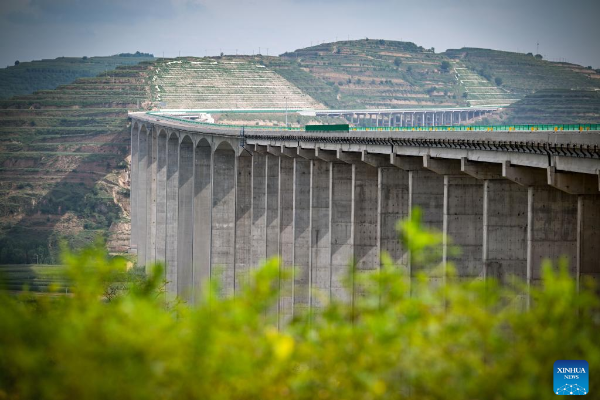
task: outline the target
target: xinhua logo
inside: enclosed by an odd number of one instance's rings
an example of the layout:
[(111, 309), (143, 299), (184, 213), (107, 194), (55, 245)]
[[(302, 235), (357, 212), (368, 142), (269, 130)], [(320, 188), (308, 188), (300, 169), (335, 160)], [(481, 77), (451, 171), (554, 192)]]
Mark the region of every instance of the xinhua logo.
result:
[(554, 393), (558, 395), (586, 395), (589, 391), (589, 366), (587, 361), (583, 360), (559, 360), (554, 363)]

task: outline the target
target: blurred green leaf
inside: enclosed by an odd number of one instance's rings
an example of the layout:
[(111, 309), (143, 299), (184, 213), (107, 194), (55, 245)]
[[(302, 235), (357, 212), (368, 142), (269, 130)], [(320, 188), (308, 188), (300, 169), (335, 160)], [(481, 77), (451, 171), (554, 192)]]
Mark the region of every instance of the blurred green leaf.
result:
[[(443, 286), (436, 278), (452, 276), (452, 268), (437, 265), (442, 235), (422, 228), (418, 209), (413, 211), (411, 219), (400, 223), (401, 235), (411, 254), (411, 266), (421, 271), (412, 278), (386, 255), (379, 271), (354, 277), (350, 267), (348, 280), (360, 294), (351, 304), (331, 300), (317, 315), (295, 315), (288, 325), (278, 326), (277, 303), (282, 282), (291, 278), (282, 267), (280, 259), (274, 258), (261, 265), (233, 297), (220, 298), (218, 281), (206, 285), (203, 299), (193, 306), (166, 299), (163, 267), (157, 264), (146, 277), (135, 270), (126, 271), (125, 259), (107, 256), (101, 243), (77, 253), (65, 252), (63, 257), (72, 286), (68, 295), (12, 296), (0, 292), (0, 399), (307, 399), (552, 399), (552, 365), (558, 359), (586, 359), (592, 372), (600, 369), (598, 297), (590, 281), (579, 284), (569, 275), (565, 260), (544, 265), (542, 282), (526, 293), (524, 282), (499, 283), (492, 281), (457, 282), (449, 277)], [(592, 387), (600, 387), (600, 374), (590, 374)], [(116, 292), (107, 289), (117, 282), (122, 284)]]

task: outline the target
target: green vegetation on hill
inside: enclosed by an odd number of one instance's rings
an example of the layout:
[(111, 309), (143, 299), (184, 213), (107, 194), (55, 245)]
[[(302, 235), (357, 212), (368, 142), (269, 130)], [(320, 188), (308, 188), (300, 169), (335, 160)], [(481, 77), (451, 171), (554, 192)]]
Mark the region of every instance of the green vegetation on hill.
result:
[(343, 107), (343, 103), (338, 100), (337, 96), (339, 89), (334, 85), (308, 72), (300, 66), (297, 62), (279, 57), (280, 58), (271, 58), (267, 61), (264, 61), (264, 65), (271, 69), (296, 86), (303, 92), (322, 103), (325, 107), (335, 109)]
[(24, 95), (45, 89), (53, 89), (61, 85), (68, 84), (79, 78), (88, 77), (94, 77), (100, 73), (114, 69), (118, 66), (138, 64), (140, 61), (153, 60), (152, 54), (139, 53), (123, 53), (115, 56), (103, 57), (85, 57), (81, 58), (67, 57), (27, 62), (21, 62), (17, 65), (11, 66), (0, 70), (0, 99), (7, 99), (17, 95)]
[(265, 108), (269, 109), (274, 108), (282, 109), (286, 106), (293, 109), (321, 107), (318, 103), (304, 93), (299, 88), (265, 66), (267, 61), (276, 57), (248, 56), (234, 57), (196, 58), (188, 57), (171, 60), (159, 60), (152, 66), (151, 89), (154, 102), (164, 108)]
[[(461, 96), (462, 90), (451, 70), (451, 66), (447, 58), (409, 42), (366, 39), (322, 44), (280, 55), (287, 63), (272, 64), (269, 66), (285, 77), (323, 103), (337, 107), (350, 108), (394, 108), (424, 106), (450, 106), (465, 105), (465, 101)], [(313, 77), (311, 80), (297, 71), (301, 70)], [(330, 87), (329, 91), (322, 90), (323, 84)], [(319, 89), (311, 91), (311, 86)]]
[[(108, 237), (112, 250), (126, 251), (128, 243), (112, 240), (123, 232), (109, 232), (112, 226), (128, 219), (127, 157), (129, 153), (130, 138), (127, 120), (127, 109), (135, 109), (150, 100), (146, 75), (149, 63), (143, 62), (136, 65), (120, 66), (113, 70), (101, 73), (95, 77), (81, 78), (52, 90), (42, 90), (30, 95), (23, 95), (0, 101), (0, 229), (0, 263), (54, 263), (58, 261), (58, 242), (63, 239), (75, 247), (81, 247), (98, 235)], [(137, 62), (144, 57), (123, 57), (133, 62)]]
[(550, 62), (534, 56), (520, 53), (474, 48), (464, 48), (448, 50), (443, 54), (455, 62), (459, 61), (469, 69), (491, 82), (496, 78), (502, 79), (502, 86), (518, 97), (543, 89), (591, 89), (600, 88), (600, 74), (594, 71), (575, 64), (554, 62)]
[(334, 108), (394, 108), (428, 106), (507, 106), (536, 91), (546, 89), (566, 89), (589, 90), (600, 88), (600, 74), (591, 69), (568, 63), (550, 62), (531, 55), (484, 49), (466, 48), (448, 51), (438, 54), (409, 42), (366, 39), (362, 40), (326, 43), (282, 54), (280, 58), (270, 60), (266, 65), (327, 106)]
[(600, 124), (600, 91), (591, 91), (556, 89), (551, 89), (537, 91), (533, 94), (527, 95), (523, 99), (512, 104), (504, 110), (505, 111), (498, 116), (502, 119), (502, 123), (519, 124)]

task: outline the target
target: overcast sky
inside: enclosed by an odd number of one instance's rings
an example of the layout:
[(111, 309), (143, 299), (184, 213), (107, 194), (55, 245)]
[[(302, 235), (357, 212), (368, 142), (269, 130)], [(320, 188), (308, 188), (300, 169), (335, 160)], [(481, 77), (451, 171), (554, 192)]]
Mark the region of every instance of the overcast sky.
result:
[(63, 56), (91, 56), (140, 51), (153, 53), (158, 56), (174, 57), (178, 55), (215, 55), (222, 51), (228, 54), (251, 54), (260, 50), (264, 54), (274, 55), (326, 41), (368, 38), (412, 41), (426, 48), (435, 47), (437, 53), (449, 48), (476, 47), (535, 53), (539, 41), (539, 52), (549, 60), (565, 60), (600, 69), (600, 0), (272, 0), (0, 0), (0, 66), (12, 65), (15, 60), (25, 61)]

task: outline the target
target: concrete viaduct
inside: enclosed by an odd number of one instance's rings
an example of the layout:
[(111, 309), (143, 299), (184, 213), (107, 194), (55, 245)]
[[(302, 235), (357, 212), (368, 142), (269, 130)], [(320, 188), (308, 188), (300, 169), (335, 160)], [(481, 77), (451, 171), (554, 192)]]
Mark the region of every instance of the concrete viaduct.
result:
[(414, 206), (422, 208), (424, 223), (445, 233), (463, 250), (459, 256), (448, 252), (449, 244), (445, 240), (439, 261), (455, 261), (458, 277), (468, 279), (494, 277), (502, 280), (513, 274), (534, 285), (540, 278), (541, 259), (567, 256), (574, 276), (600, 277), (600, 132), (508, 131), (384, 131), (316, 132), (230, 128), (201, 124), (142, 113), (130, 113), (132, 142), (131, 193), (132, 226), (131, 244), (140, 265), (165, 260), (168, 292), (191, 302), (198, 301), (201, 281), (217, 275), (222, 279), (222, 295), (235, 293), (253, 268), (269, 256), (280, 255), (287, 269), (294, 265), (293, 280), (283, 290), (278, 310), (282, 321), (299, 312), (322, 307), (322, 298), (352, 299), (355, 294), (341, 284), (351, 259), (356, 260), (357, 273), (378, 269), (383, 250), (408, 267), (408, 273), (414, 275), (394, 228), (397, 220), (407, 217)]
[(312, 110), (300, 111), (299, 114), (304, 115), (322, 117), (341, 117), (346, 119), (350, 123), (356, 126), (369, 127), (423, 127), (448, 126), (458, 125), (497, 111), (498, 107), (491, 106), (487, 107), (460, 107), (436, 108), (392, 109), (339, 110)]

